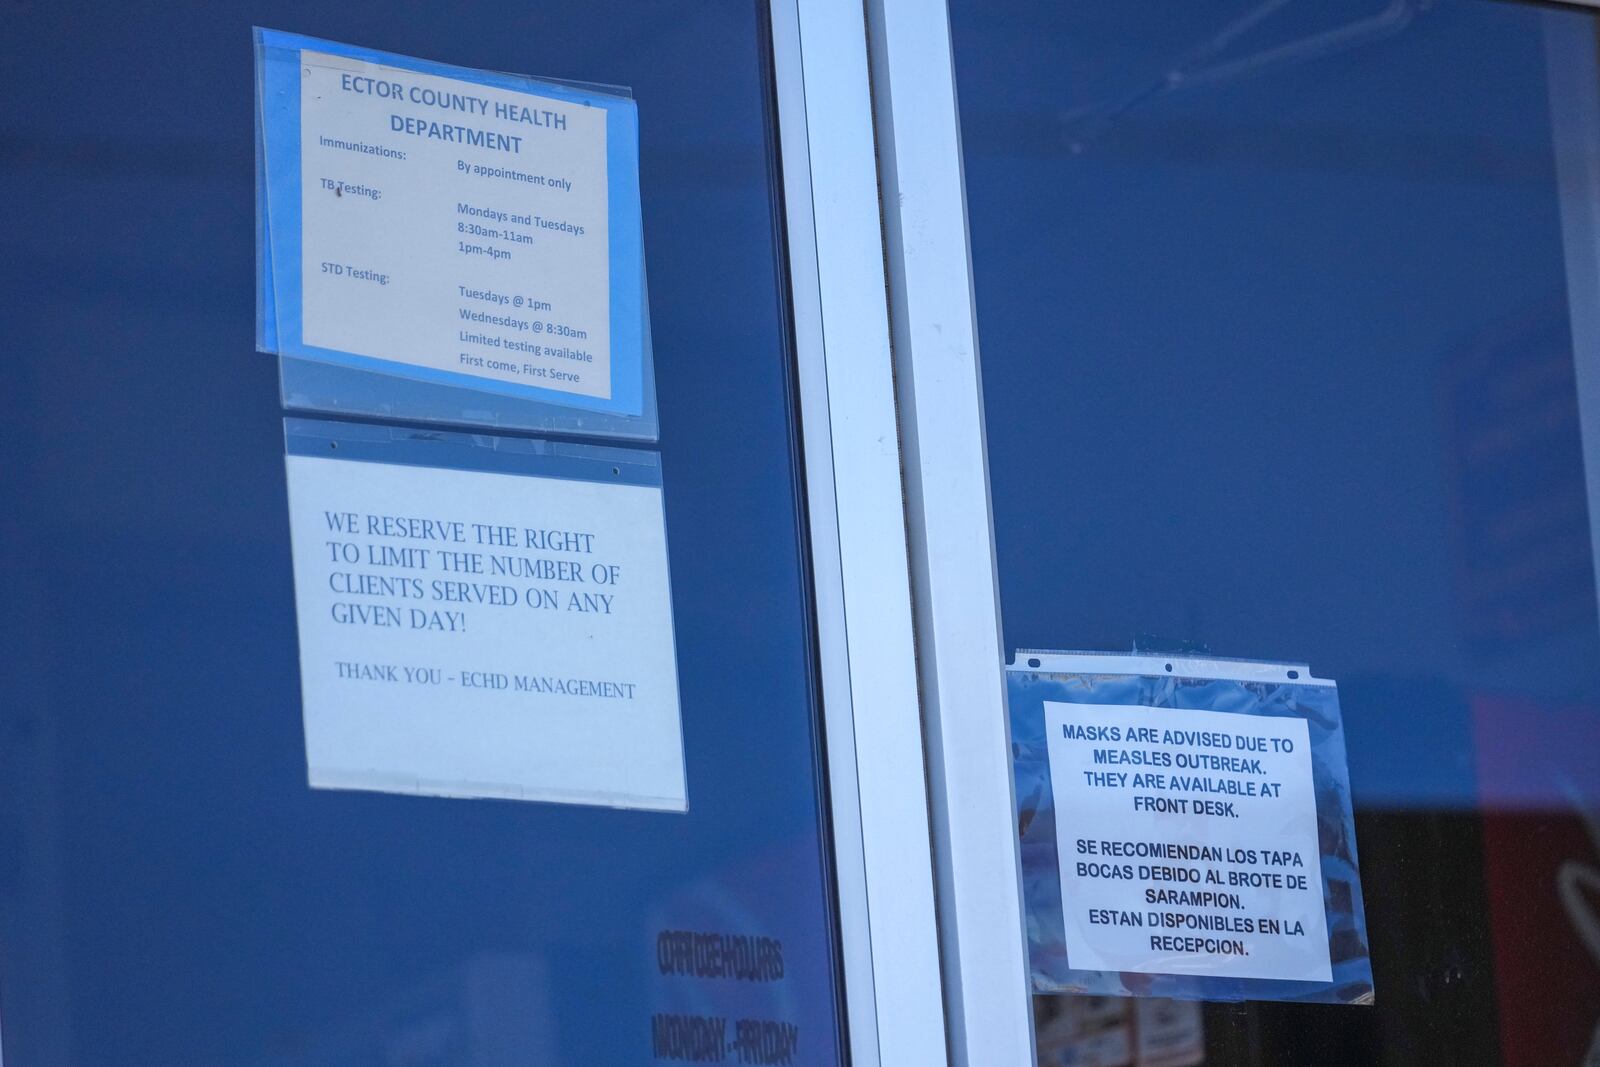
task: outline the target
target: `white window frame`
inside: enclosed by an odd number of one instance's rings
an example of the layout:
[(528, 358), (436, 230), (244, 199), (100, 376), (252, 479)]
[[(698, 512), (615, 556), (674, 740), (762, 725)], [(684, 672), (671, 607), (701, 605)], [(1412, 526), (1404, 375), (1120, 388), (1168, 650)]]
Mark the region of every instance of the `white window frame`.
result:
[(867, 0), (891, 299), (891, 320), (910, 520), (913, 585), (930, 779), (951, 1062), (959, 1067), (1033, 1067), (1036, 1061), (1027, 961), (986, 440), (958, 111), (948, 13), (944, 0)]
[(1036, 1059), (1027, 959), (998, 585), (961, 143), (948, 12), (945, 0), (866, 0), (889, 281), (893, 349), (905, 460), (915, 617), (932, 803), (940, 930), (951, 1063), (959, 1067), (1034, 1067)]
[(1026, 963), (995, 567), (963, 184), (947, 11), (938, 0), (770, 0), (813, 559), (851, 1058), (856, 1067), (1033, 1067), (1035, 1059)]

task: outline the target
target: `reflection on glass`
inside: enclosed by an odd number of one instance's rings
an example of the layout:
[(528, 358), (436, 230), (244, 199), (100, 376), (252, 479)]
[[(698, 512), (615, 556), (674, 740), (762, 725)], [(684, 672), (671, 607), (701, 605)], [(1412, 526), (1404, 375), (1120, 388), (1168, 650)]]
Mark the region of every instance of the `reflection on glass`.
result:
[(1146, 998), (1039, 996), (1034, 998), (1039, 1067), (1198, 1067), (1205, 1062), (1204, 1026), (1201, 1006), (1195, 1002)]
[[(1588, 386), (1600, 350), (1597, 189), (1582, 186), (1600, 147), (1592, 15), (1479, 0), (1068, 4), (952, 3), (1006, 646), (1013, 648), (1186, 648), (1223, 656), (1299, 661), (1340, 684), (1377, 994), (1371, 1009), (1259, 1003), (1203, 1006), (1207, 1063), (1575, 1065), (1600, 1052), (1600, 839), (1600, 649), (1591, 517), (1600, 423)], [(1041, 999), (1035, 1010), (1042, 1063), (1061, 1019), (1066, 1007)]]
[[(766, 33), (758, 6), (556, 0), (528, 6), (478, 0), (429, 5), (270, 0), (259, 4), (6, 5), (0, 81), (0, 191), (7, 205), (0, 273), (1, 590), (8, 678), (0, 704), (0, 999), (6, 1067), (115, 1067), (163, 1064), (283, 1067), (600, 1067), (648, 1063), (664, 1031), (725, 1032), (728, 1052), (790, 1040), (794, 1063), (839, 1063), (842, 1028), (791, 403), (780, 228), (775, 227)], [(253, 351), (255, 246), (252, 23), (470, 67), (627, 85), (639, 103), (641, 192), (657, 391), (689, 811), (685, 814), (308, 789), (276, 361)], [(781, 978), (769, 962), (760, 982), (661, 957), (662, 933), (676, 930), (733, 946), (781, 944)]]

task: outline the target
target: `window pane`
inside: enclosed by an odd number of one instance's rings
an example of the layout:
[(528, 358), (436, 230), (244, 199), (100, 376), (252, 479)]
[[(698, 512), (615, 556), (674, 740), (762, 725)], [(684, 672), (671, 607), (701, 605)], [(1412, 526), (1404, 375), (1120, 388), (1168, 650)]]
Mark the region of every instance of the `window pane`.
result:
[[(6, 1067), (108, 1064), (374, 1065), (629, 1064), (652, 1062), (655, 1014), (724, 1018), (730, 1057), (740, 1018), (798, 1025), (797, 1062), (838, 1063), (842, 1027), (790, 378), (789, 336), (773, 185), (767, 36), (757, 4), (320, 4), (275, 0), (249, 8), (207, 3), (7, 7), (0, 148), (7, 253), (0, 262), (0, 417), (8, 682), (0, 713), (0, 972)], [(276, 361), (254, 352), (253, 23), (450, 63), (630, 87), (640, 107), (643, 204), (689, 804), (686, 816), (519, 802), (427, 798), (307, 789)], [(782, 978), (681, 977), (657, 959), (663, 930), (772, 939)]]
[[(1584, 447), (1600, 430), (1579, 402), (1579, 370), (1595, 359), (1594, 337), (1574, 333), (1596, 305), (1596, 278), (1568, 274), (1569, 259), (1596, 239), (1562, 214), (1561, 175), (1600, 147), (1566, 125), (1551, 96), (1573, 54), (1591, 65), (1595, 23), (1587, 13), (1478, 1), (1195, 4), (952, 0), (1006, 647), (1110, 650), (1195, 648), (1220, 656), (1298, 661), (1340, 684), (1377, 995), (1375, 1008), (1253, 1003), (1204, 1007), (1204, 1063), (1580, 1063), (1600, 1024), (1600, 968), (1592, 938), (1600, 860), (1592, 830), (1600, 801), (1600, 653)], [(1041, 1035), (1069, 1009), (1054, 999), (1035, 1003)]]

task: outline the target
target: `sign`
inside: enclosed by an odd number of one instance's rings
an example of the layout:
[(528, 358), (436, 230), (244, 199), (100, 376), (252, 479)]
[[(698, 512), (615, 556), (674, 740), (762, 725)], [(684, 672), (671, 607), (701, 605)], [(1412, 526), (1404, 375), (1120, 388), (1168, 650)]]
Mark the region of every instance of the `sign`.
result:
[(631, 416), (642, 411), (643, 287), (635, 106), (625, 97), (489, 72), (469, 70), (259, 30), (263, 209), (262, 347), (285, 354)]
[(468, 797), (496, 797), (684, 811), (686, 798), (666, 548), (660, 486), (593, 479), (634, 474), (622, 460), (583, 461), (578, 446), (541, 446), (552, 455), (527, 459), (545, 475), (420, 464), (452, 461), (458, 451), (506, 461), (495, 442), (374, 427), (348, 428), (352, 434), (394, 434), (419, 456), (410, 462), (377, 462), (359, 452), (388, 453), (360, 436), (330, 438), (318, 455), (315, 424), (292, 420), (288, 477), (308, 770), (312, 786)]
[(1054, 797), (1067, 950), (1075, 966), (1083, 969), (1325, 981), (1332, 979), (1318, 859), (1317, 819), (1306, 725), (1302, 720), (1190, 710), (1045, 702), (1045, 717)]
[(1031, 981), (1034, 992), (1220, 1001), (1255, 999), (1371, 1004), (1374, 994), (1337, 687), (1301, 665), (1183, 656), (1027, 651), (1006, 668)]

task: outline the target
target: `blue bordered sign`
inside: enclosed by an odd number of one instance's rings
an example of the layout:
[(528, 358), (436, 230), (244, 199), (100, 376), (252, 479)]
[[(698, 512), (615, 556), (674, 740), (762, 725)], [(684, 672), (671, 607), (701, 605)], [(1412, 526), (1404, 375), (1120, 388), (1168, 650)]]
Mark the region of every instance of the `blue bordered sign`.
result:
[(462, 68), (257, 28), (258, 128), (258, 348), (287, 356), (602, 415), (654, 417), (648, 383), (636, 107), (627, 96), (506, 74)]

